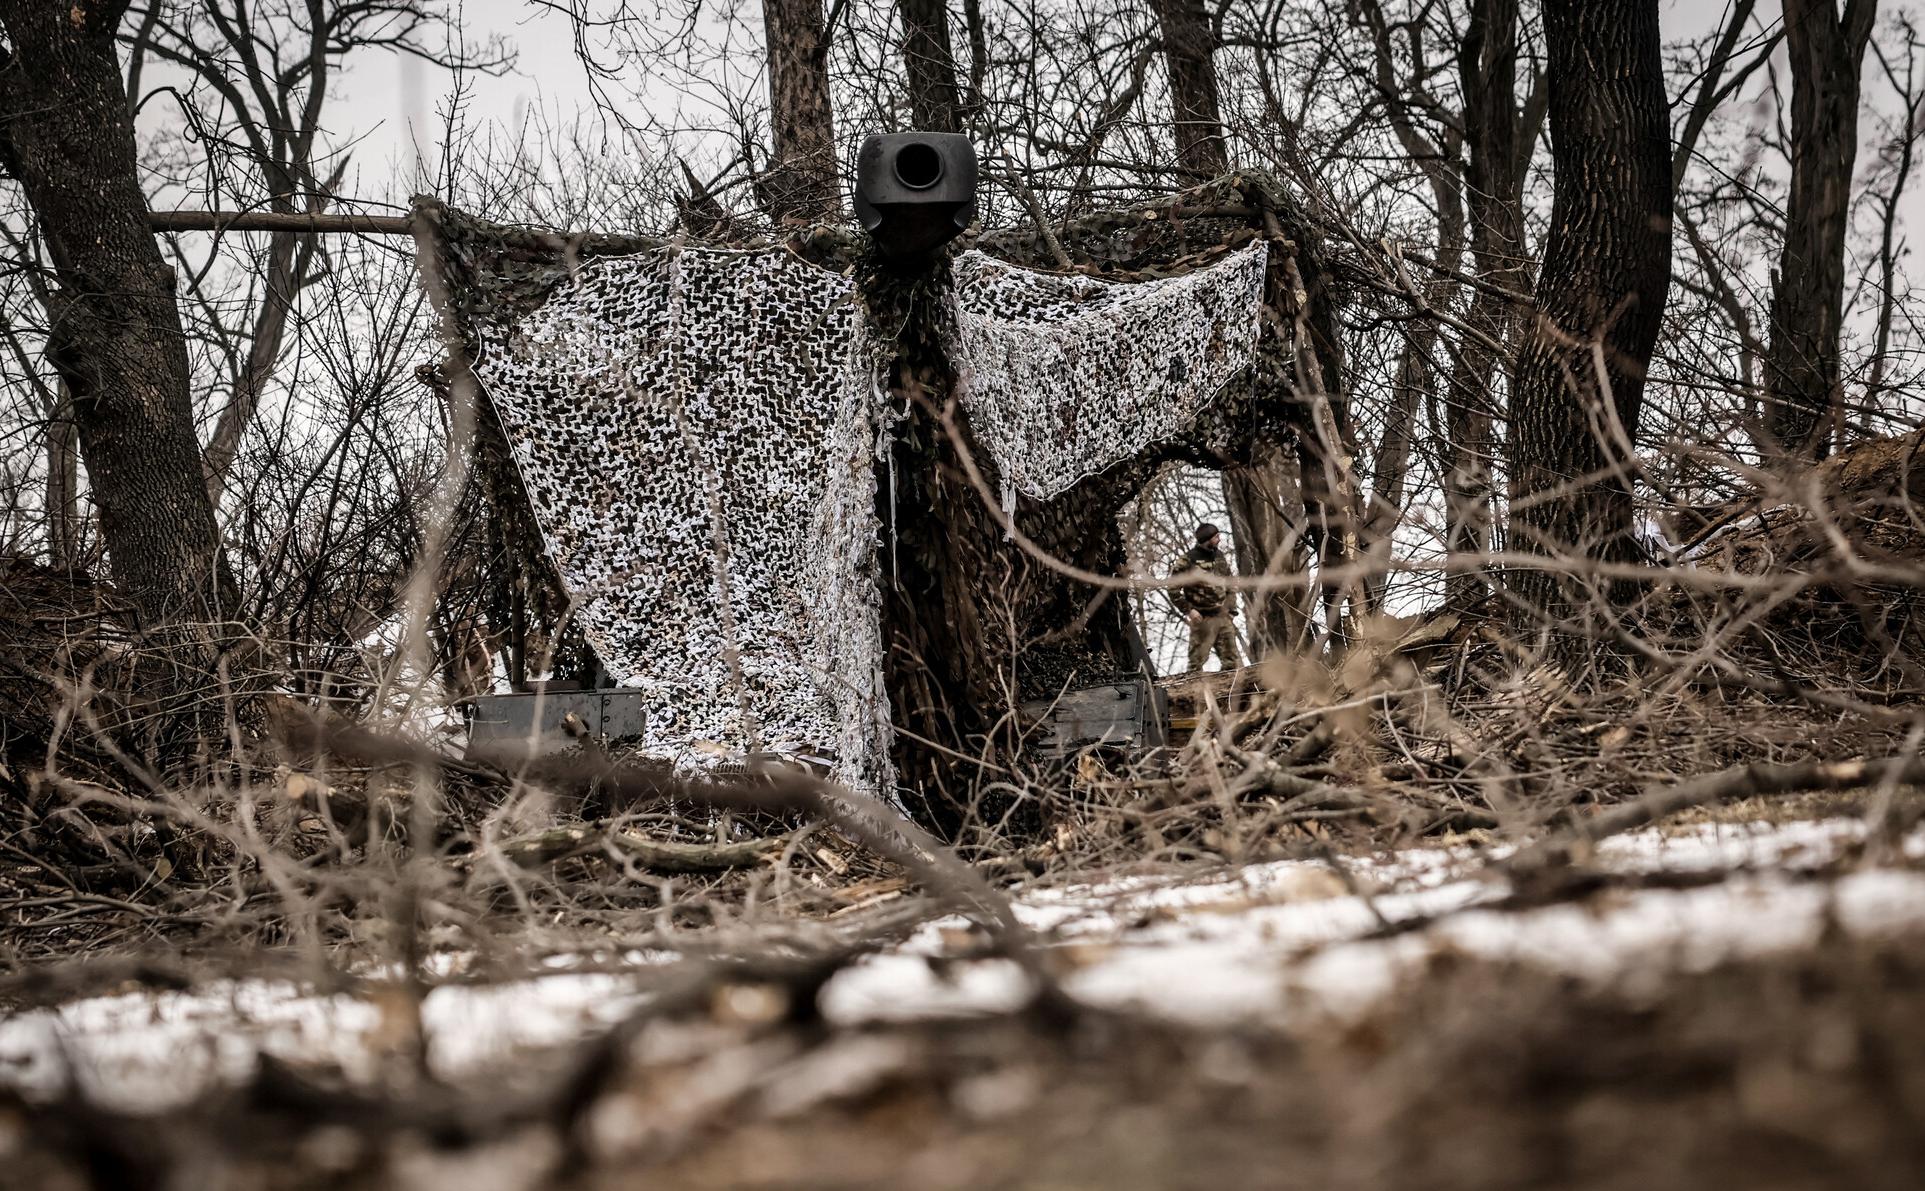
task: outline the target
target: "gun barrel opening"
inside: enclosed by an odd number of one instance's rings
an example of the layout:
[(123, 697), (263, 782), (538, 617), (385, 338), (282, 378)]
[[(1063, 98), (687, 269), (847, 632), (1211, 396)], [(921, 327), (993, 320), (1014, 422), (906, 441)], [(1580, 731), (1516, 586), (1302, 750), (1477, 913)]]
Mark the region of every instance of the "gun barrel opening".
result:
[(896, 156), (894, 163), (894, 171), (898, 181), (908, 188), (923, 190), (932, 187), (942, 180), (944, 173), (943, 157), (936, 148), (926, 143), (914, 142), (903, 147)]

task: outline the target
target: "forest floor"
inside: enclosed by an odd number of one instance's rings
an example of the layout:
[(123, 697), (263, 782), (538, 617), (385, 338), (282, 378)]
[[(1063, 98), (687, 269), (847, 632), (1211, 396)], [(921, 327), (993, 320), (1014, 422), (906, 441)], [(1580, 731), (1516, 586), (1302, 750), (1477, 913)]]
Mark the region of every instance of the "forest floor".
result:
[[(1704, 540), (1643, 602), (1629, 666), (1609, 652), (1578, 682), (1471, 617), (1365, 627), (1337, 667), (1268, 665), (1222, 700), (1198, 683), (1187, 741), (1145, 757), (1083, 755), (1047, 771), (1001, 756), (964, 845), (949, 850), (863, 819), (804, 781), (694, 787), (598, 755), (506, 768), (351, 724), (276, 737), (281, 753), (231, 761), (217, 783), (114, 794), (117, 754), (68, 746), (56, 776), (45, 743), (62, 731), (38, 674), (73, 665), (133, 692), (150, 686), (109, 616), (77, 638), (65, 609), (99, 602), (42, 574), (3, 645), (26, 661), (0, 680), (0, 780), (20, 780), (0, 876), (0, 1188), (792, 1188), (1914, 1188), (1925, 1182), (1925, 728), (1910, 709), (1925, 681), (1917, 576), (1886, 561), (1925, 554), (1925, 533), (1885, 495), (1924, 485), (1917, 437), (1843, 455), (1820, 469), (1839, 519), (1759, 507)], [(1841, 533), (1872, 560), (1818, 566)]]
[[(962, 915), (886, 924), (893, 891), (885, 887), (846, 918), (872, 944), (821, 963), (732, 966), (638, 951), (549, 954), (537, 975), (489, 980), (458, 950), (434, 956), (417, 1036), (379, 972), (348, 990), (238, 972), (157, 986), (134, 969), (104, 965), (92, 982), (14, 989), (15, 1008), (0, 1021), (0, 1157), (22, 1186), (771, 1187), (1915, 1187), (1925, 1170), (1925, 831), (1879, 839), (1851, 794), (1729, 804), (1607, 840), (1551, 887), (1506, 869), (1513, 848), (1473, 832), (1400, 849), (1251, 864), (1171, 866), (1153, 876), (1031, 879), (1010, 892), (1037, 956), (1019, 964)], [(763, 927), (763, 954), (781, 954), (780, 929)]]

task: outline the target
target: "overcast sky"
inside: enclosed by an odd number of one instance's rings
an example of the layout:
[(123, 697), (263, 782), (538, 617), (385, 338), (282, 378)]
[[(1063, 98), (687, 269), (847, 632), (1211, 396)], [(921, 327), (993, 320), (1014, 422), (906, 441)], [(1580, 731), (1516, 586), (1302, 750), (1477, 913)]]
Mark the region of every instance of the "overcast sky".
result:
[[(526, 112), (537, 109), (565, 115), (594, 106), (587, 79), (575, 56), (571, 24), (566, 16), (523, 0), (466, 0), (460, 11), (469, 38), (479, 40), (498, 35), (506, 39), (518, 55), (514, 71), (497, 78), (470, 76), (470, 121), (476, 126), (493, 121), (505, 127), (519, 126)], [(332, 113), (336, 142), (357, 138), (356, 156), (364, 181), (386, 176), (390, 166), (410, 167), (418, 154), (431, 173), (437, 162), (442, 131), (440, 114), (456, 87), (453, 73), (396, 55), (370, 57), (355, 67)], [(1664, 31), (1667, 39), (1699, 35), (1715, 27), (1726, 10), (1726, 0), (1664, 0)], [(1759, 11), (1776, 10), (1775, 0), (1764, 0)], [(756, 16), (755, 0), (746, 0), (746, 14)], [(676, 96), (663, 94), (662, 102), (677, 102)]]

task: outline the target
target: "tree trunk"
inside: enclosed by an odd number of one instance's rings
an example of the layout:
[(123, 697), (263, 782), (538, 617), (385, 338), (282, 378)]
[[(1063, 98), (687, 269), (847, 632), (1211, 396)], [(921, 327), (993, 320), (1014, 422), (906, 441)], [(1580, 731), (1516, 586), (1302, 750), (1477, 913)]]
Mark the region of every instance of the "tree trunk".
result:
[(912, 117), (917, 130), (950, 133), (962, 131), (961, 104), (950, 33), (946, 0), (900, 0), (904, 35), (901, 48), (907, 76)]
[(1295, 461), (1276, 448), (1260, 450), (1250, 465), (1223, 469), (1222, 481), (1239, 577), (1265, 576), (1278, 585), (1269, 590), (1247, 594), (1243, 602), (1253, 657), (1260, 657), (1272, 649), (1287, 652), (1302, 649), (1309, 639), (1311, 593), (1303, 580), (1309, 574), (1302, 530), (1291, 522), (1291, 515), (1302, 510), (1302, 492)]
[[(1124, 595), (1062, 575), (1007, 539), (994, 500), (994, 462), (971, 438), (966, 417), (955, 403), (955, 377), (942, 346), (943, 296), (949, 288), (947, 260), (939, 258), (918, 275), (871, 267), (863, 283), (873, 325), (897, 328), (889, 377), (892, 395), (908, 413), (893, 435), (887, 478), (880, 488), (886, 673), (903, 787), (917, 820), (948, 836), (968, 822), (995, 822), (1013, 807), (981, 804), (981, 789), (1017, 754), (1019, 701), (1054, 697), (1067, 687), (1140, 673), (1144, 655)], [(1156, 463), (1115, 467), (1046, 502), (1018, 499), (1014, 526), (1045, 553), (1075, 568), (1104, 575), (1124, 574), (1125, 550), (1118, 514), (1156, 467)], [(1014, 830), (1034, 829), (1034, 822), (1007, 825)]]
[(78, 499), (79, 464), (73, 402), (67, 383), (63, 380), (57, 383), (57, 398), (48, 418), (46, 434), (46, 461), (47, 473), (45, 506), (46, 528), (50, 561), (56, 569), (72, 570), (81, 564), (81, 530)]
[[(1520, 120), (1516, 100), (1518, 0), (1475, 0), (1461, 45), (1460, 66), (1467, 158), (1465, 177), (1473, 268), (1484, 281), (1516, 294), (1528, 294), (1532, 281), (1524, 234), (1522, 182), (1538, 126)], [(1493, 474), (1496, 450), (1494, 389), (1501, 363), (1494, 351), (1467, 335), (1456, 358), (1445, 422), (1449, 449), (1445, 485), (1447, 549), (1457, 554), (1480, 555), (1493, 545)], [(1480, 288), (1472, 296), (1465, 322), (1499, 344), (1510, 345), (1520, 326), (1519, 308), (1509, 299)], [(1484, 594), (1484, 583), (1475, 575), (1454, 579), (1446, 588), (1454, 602), (1468, 602)]]
[(147, 617), (157, 621), (220, 617), (236, 604), (202, 475), (189, 392), (189, 365), (171, 271), (155, 244), (137, 174), (133, 125), (116, 56), (116, 26), (127, 5), (99, 0), (52, 4), (39, 0), (0, 0), (0, 22), (8, 42), (0, 89), (0, 162), (21, 185), (39, 220), (58, 282), (47, 354), (71, 391), (79, 445), (86, 464), (114, 577)]
[[(1341, 534), (1327, 531), (1338, 520), (1329, 510), (1330, 485), (1324, 482), (1324, 454), (1311, 433), (1312, 449), (1301, 461), (1307, 478), (1300, 478), (1297, 463), (1272, 452), (1267, 458), (1223, 471), (1222, 489), (1232, 524), (1232, 540), (1239, 575), (1281, 578), (1305, 574), (1305, 534), (1290, 526), (1278, 501), (1287, 496), (1295, 503), (1308, 499), (1307, 520), (1324, 529), (1311, 535), (1327, 563), (1341, 543)], [(1203, 0), (1151, 0), (1159, 26), (1170, 92), (1172, 134), (1180, 165), (1196, 174), (1213, 177), (1228, 173), (1231, 167), (1221, 117), (1220, 88), (1214, 62), (1217, 34)], [(1248, 601), (1252, 652), (1303, 647), (1311, 601), (1306, 588), (1284, 586)], [(1322, 277), (1310, 263), (1315, 246), (1306, 259), (1311, 349), (1304, 357), (1317, 361), (1319, 374), (1310, 385), (1332, 403), (1338, 426), (1345, 424), (1340, 394), (1335, 315)]]
[(1172, 124), (1179, 165), (1196, 174), (1212, 177), (1228, 172), (1228, 154), (1220, 114), (1219, 85), (1212, 58), (1217, 38), (1202, 0), (1151, 0), (1160, 26), (1172, 105)]
[[(1433, 355), (1439, 339), (1437, 324), (1424, 319), (1406, 328), (1382, 429), (1368, 468), (1372, 491), (1365, 512), (1363, 546), (1373, 566), (1364, 583), (1365, 603), (1372, 611), (1382, 611), (1390, 578), (1388, 563), (1394, 552), (1396, 532), (1401, 523), (1414, 439), (1413, 430), (1421, 404), (1435, 402)], [(1429, 286), (1431, 301), (1439, 297), (1443, 287), (1435, 283)]]
[(1861, 67), (1875, 17), (1876, 0), (1848, 0), (1841, 18), (1836, 0), (1786, 0), (1784, 11), (1792, 80), (1791, 147), (1792, 172), (1782, 253), (1774, 281), (1765, 374), (1768, 447), (1790, 460), (1816, 461), (1829, 454), (1843, 407), (1840, 373), (1840, 338), (1843, 314), (1845, 250), (1856, 149)]
[(829, 41), (820, 0), (762, 0), (767, 47), (773, 156), (768, 171), (758, 180), (757, 193), (770, 216), (779, 222), (802, 223), (836, 220), (841, 211), (839, 175), (828, 74)]
[(1660, 325), (1670, 280), (1671, 167), (1657, 0), (1547, 0), (1544, 11), (1550, 85), (1550, 118), (1555, 178), (1553, 209), (1537, 291), (1537, 317), (1519, 353), (1511, 414), (1513, 462), (1510, 547), (1566, 560), (1516, 575), (1516, 591), (1526, 602), (1560, 614), (1578, 601), (1579, 585), (1553, 577), (1569, 561), (1627, 562), (1640, 557), (1633, 526), (1632, 455), (1648, 365)]

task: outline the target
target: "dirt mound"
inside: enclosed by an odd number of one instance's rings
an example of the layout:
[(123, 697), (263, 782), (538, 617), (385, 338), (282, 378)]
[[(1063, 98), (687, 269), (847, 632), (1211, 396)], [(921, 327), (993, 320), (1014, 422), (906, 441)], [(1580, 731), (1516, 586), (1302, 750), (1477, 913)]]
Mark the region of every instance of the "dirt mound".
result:
[(1873, 580), (1888, 565), (1916, 567), (1925, 550), (1925, 430), (1899, 437), (1872, 441), (1832, 458), (1803, 474), (1722, 509), (1686, 554), (1699, 564), (1754, 575), (1782, 572), (1812, 572), (1834, 565)]

